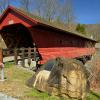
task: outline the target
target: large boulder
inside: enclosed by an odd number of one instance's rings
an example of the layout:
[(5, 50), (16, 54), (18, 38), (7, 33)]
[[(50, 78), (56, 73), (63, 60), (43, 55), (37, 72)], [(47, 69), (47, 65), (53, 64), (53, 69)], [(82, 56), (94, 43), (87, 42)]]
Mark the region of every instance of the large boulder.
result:
[(51, 72), (46, 70), (43, 70), (39, 71), (35, 78), (33, 85), (33, 87), (34, 87), (39, 90), (41, 91), (45, 91), (43, 92), (48, 91), (48, 82), (47, 81), (49, 77), (50, 73)]
[(77, 60), (73, 59), (69, 59), (59, 58), (59, 57), (55, 59), (55, 62), (50, 72), (50, 69), (49, 71), (42, 69), (44, 70), (40, 70), (37, 74), (36, 72), (35, 78), (33, 83), (33, 87), (41, 91), (47, 92), (51, 95), (63, 97), (70, 99), (68, 98), (79, 99), (85, 99), (87, 92), (87, 91), (89, 88), (88, 80), (89, 74), (83, 64)]

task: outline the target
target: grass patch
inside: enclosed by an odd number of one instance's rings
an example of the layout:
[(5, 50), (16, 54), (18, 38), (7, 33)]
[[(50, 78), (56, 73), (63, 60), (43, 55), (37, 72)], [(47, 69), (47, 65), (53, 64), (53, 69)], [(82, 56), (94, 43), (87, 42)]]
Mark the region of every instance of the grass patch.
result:
[(30, 97), (37, 98), (37, 100), (58, 100), (57, 97), (47, 95), (49, 94), (47, 93), (40, 92), (35, 89), (32, 89), (31, 91), (26, 94), (26, 96)]
[[(2, 84), (0, 87), (1, 92), (3, 87), (4, 89), (5, 87), (5, 91), (3, 91), (8, 93), (6, 94), (10, 94), (9, 95), (17, 97), (21, 100), (31, 100), (32, 97), (32, 100), (57, 100), (56, 97), (50, 96), (46, 93), (40, 92), (34, 89), (28, 88), (26, 85), (26, 81), (31, 77), (33, 73), (30, 72), (26, 70), (22, 70), (24, 69), (19, 67), (15, 65), (14, 66), (14, 62), (8, 62), (6, 63), (5, 64), (5, 75), (7, 79), (5, 82), (5, 84)], [(27, 97), (27, 99), (23, 99), (25, 98)]]
[[(30, 88), (27, 87), (25, 83), (26, 83), (27, 79), (31, 77), (33, 73), (26, 70), (24, 70), (21, 68), (15, 65), (14, 66), (14, 62), (7, 62), (9, 63), (5, 63), (5, 75), (7, 79), (6, 80), (4, 83), (0, 83), (0, 91), (8, 94), (9, 95), (19, 98), (19, 100), (57, 100), (59, 99), (53, 96), (50, 96), (46, 93), (40, 92), (34, 89)], [(87, 98), (87, 100), (100, 100), (100, 94), (98, 93), (96, 93), (94, 92), (92, 90)]]
[(8, 68), (14, 66), (14, 62), (6, 62), (5, 64), (4, 62), (5, 68)]
[(87, 96), (87, 100), (100, 100), (100, 94), (98, 93), (96, 93), (92, 91), (90, 91), (90, 93), (88, 97)]
[[(47, 93), (43, 93), (38, 91), (34, 89), (32, 90), (26, 94), (28, 97), (36, 97), (37, 99), (35, 100), (59, 100), (59, 98), (53, 96), (49, 96)], [(91, 91), (89, 95), (86, 100), (100, 100), (100, 94), (98, 93), (94, 93), (96, 92)], [(64, 100), (66, 99), (61, 99)]]
[(15, 80), (25, 81), (33, 74), (29, 72), (20, 68), (20, 66), (18, 69), (18, 66), (14, 65), (14, 62), (8, 62), (6, 63), (5, 64), (5, 76), (8, 77), (8, 78), (10, 81)]

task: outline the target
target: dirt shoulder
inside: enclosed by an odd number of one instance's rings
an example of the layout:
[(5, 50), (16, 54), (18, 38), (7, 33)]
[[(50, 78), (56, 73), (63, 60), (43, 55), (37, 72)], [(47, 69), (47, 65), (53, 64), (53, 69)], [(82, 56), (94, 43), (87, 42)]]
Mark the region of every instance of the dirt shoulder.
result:
[(25, 94), (29, 92), (32, 91), (32, 89), (26, 86), (26, 80), (28, 80), (28, 78), (32, 76), (33, 73), (29, 71), (24, 70), (21, 68), (17, 66), (11, 65), (12, 64), (8, 65), (10, 64), (6, 65), (5, 71), (5, 75), (6, 79), (4, 82), (0, 82), (0, 92), (6, 93), (6, 94), (11, 96), (14, 97), (21, 99), (22, 98), (27, 95)]

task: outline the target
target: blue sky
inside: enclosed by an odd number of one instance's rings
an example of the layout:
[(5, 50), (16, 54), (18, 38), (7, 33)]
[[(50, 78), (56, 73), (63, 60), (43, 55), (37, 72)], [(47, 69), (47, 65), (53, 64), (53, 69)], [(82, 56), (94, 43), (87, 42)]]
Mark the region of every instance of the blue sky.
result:
[[(77, 23), (88, 24), (95, 24), (96, 22), (96, 24), (100, 23), (100, 0), (72, 0), (73, 8), (74, 8), (73, 11), (75, 16), (75, 20)], [(18, 4), (14, 3), (13, 4), (15, 7), (17, 5), (18, 7)], [(62, 1), (64, 0), (60, 0)]]
[(85, 24), (83, 23), (87, 24), (91, 24), (100, 23), (100, 0), (72, 0), (73, 2), (74, 13), (76, 18), (76, 22), (82, 23)]

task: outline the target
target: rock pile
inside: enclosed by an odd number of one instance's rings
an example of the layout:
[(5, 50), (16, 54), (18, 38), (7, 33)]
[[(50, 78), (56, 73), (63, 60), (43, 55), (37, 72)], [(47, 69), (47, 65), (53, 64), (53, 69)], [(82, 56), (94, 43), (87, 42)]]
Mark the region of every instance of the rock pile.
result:
[(55, 62), (52, 67), (51, 71), (44, 70), (45, 68), (41, 70), (37, 73), (34, 76), (33, 87), (37, 89), (38, 90), (45, 92), (49, 92), (47, 93), (54, 96), (64, 97), (70, 99), (70, 98), (73, 99), (80, 99), (84, 100), (86, 97), (87, 92), (89, 89), (89, 84), (88, 80), (89, 74), (82, 63), (77, 60), (73, 59), (69, 59), (59, 58), (59, 57), (55, 59)]

